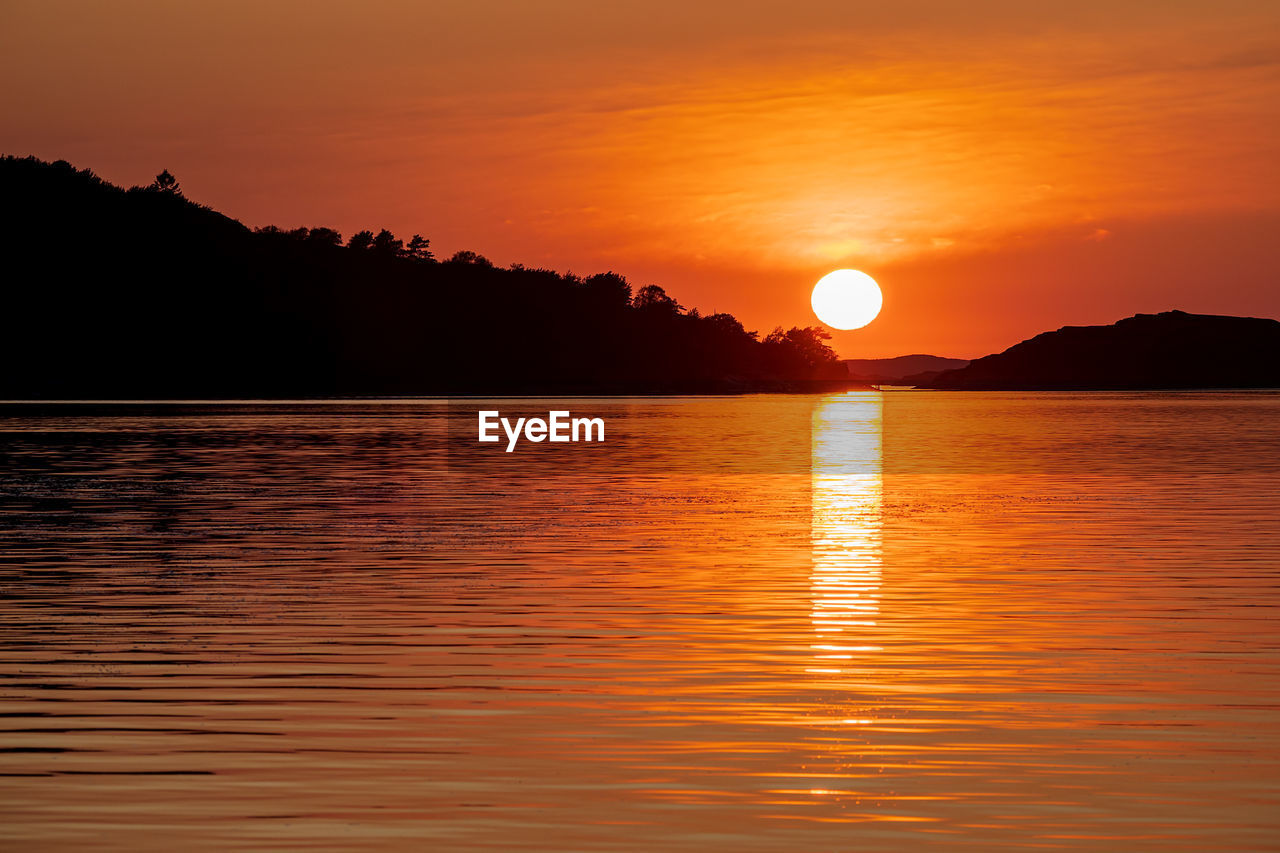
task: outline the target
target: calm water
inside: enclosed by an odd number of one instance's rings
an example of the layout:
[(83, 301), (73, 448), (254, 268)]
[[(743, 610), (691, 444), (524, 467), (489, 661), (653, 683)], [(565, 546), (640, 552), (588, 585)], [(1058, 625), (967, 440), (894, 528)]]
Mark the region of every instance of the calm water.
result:
[(0, 846), (12, 850), (216, 848), (582, 850), (897, 850), (921, 848), (1276, 849), (1280, 827), (1280, 394), (1002, 394), (871, 393), (823, 396), (570, 401), (564, 408), (607, 417), (606, 445), (529, 445), (479, 454), (468, 433), (477, 403), (0, 406)]

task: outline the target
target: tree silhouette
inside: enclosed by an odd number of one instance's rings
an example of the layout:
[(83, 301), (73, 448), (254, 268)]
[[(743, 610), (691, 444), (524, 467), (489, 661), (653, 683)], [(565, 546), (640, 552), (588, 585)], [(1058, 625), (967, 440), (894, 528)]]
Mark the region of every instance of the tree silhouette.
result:
[(181, 186), (175, 177), (166, 169), (157, 175), (153, 183), (147, 188), (152, 191), (161, 192), (181, 196)]
[(403, 252), (404, 244), (402, 240), (396, 238), (393, 233), (386, 229), (381, 229), (372, 241), (371, 248), (379, 254), (387, 256), (398, 256)]
[(467, 250), (460, 250), (448, 259), (447, 263), (475, 265), (483, 267), (492, 268), (493, 264), (489, 259), (473, 251)]
[(342, 239), (341, 234), (337, 231), (333, 229), (325, 227), (316, 227), (311, 229), (306, 238), (309, 243), (330, 246), (337, 246), (341, 245)]
[(754, 340), (757, 336), (757, 332), (748, 332), (737, 318), (730, 314), (724, 313), (713, 313), (702, 318), (704, 323), (709, 327), (725, 335), (736, 335), (749, 336)]
[(682, 309), (678, 302), (669, 296), (662, 287), (655, 285), (647, 285), (638, 291), (633, 300), (633, 304), (636, 308), (657, 313), (678, 314)]
[(825, 342), (832, 337), (823, 327), (793, 327), (785, 331), (779, 326), (765, 338), (763, 343), (784, 353), (785, 357), (801, 365), (812, 367), (820, 367), (837, 361), (837, 354)]
[(594, 301), (603, 306), (613, 306), (621, 308), (629, 306), (632, 300), (632, 287), (625, 277), (611, 271), (588, 277), (581, 285), (585, 291), (591, 295)]
[(434, 256), (429, 249), (429, 240), (424, 238), (419, 234), (414, 234), (405, 248), (405, 256), (414, 260), (427, 261), (433, 260)]
[(352, 235), (348, 242), (348, 248), (359, 250), (361, 251), (370, 249), (374, 242), (374, 233), (368, 230), (362, 230)]

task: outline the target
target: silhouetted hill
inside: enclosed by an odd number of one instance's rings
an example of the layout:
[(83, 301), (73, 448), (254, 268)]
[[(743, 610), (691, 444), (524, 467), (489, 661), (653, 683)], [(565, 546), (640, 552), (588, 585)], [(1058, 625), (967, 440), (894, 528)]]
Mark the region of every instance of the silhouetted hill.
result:
[(941, 373), (928, 384), (932, 388), (966, 390), (1105, 390), (1280, 387), (1280, 320), (1191, 314), (1176, 310), (1157, 314), (1139, 314), (1107, 326), (1065, 327), (1022, 342), (1001, 353), (975, 360), (966, 367)]
[(332, 228), (248, 229), (243, 224), (184, 198), (175, 179), (164, 171), (152, 185), (124, 190), (63, 162), (0, 157), (0, 277), (6, 329), (0, 340), (0, 398), (79, 398), (427, 394), (718, 391), (807, 388), (816, 382), (849, 382), (819, 328), (776, 330), (762, 339), (725, 313), (706, 316), (684, 309), (656, 285), (633, 290), (624, 277), (611, 273), (583, 277), (518, 266), (502, 270), (470, 251), (438, 263), (418, 234), (406, 243), (388, 232), (360, 231), (345, 242)]
[(906, 378), (929, 372), (934, 373), (963, 367), (970, 363), (966, 360), (940, 357), (923, 354), (914, 354), (890, 358), (876, 359), (846, 359), (842, 361), (846, 367), (851, 378), (868, 383), (881, 384), (902, 384)]

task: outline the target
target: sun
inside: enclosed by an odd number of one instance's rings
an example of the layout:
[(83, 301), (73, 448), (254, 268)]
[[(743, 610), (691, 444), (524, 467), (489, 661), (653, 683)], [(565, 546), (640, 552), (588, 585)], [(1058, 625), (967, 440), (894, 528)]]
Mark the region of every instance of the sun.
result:
[(814, 287), (811, 298), (811, 305), (816, 316), (826, 325), (839, 330), (850, 330), (864, 327), (875, 319), (880, 312), (883, 300), (881, 289), (872, 277), (860, 271), (849, 269), (840, 269), (823, 276)]

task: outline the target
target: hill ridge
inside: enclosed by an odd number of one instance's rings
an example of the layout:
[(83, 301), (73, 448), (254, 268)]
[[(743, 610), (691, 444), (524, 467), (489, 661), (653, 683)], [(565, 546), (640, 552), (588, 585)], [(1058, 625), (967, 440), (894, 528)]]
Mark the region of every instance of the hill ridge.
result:
[(1157, 313), (1139, 313), (1107, 325), (1065, 326), (1036, 335), (995, 354), (976, 359), (966, 367), (940, 373), (925, 384), (931, 388), (953, 390), (1110, 390), (1280, 387), (1280, 320), (1194, 313), (1173, 309)]

